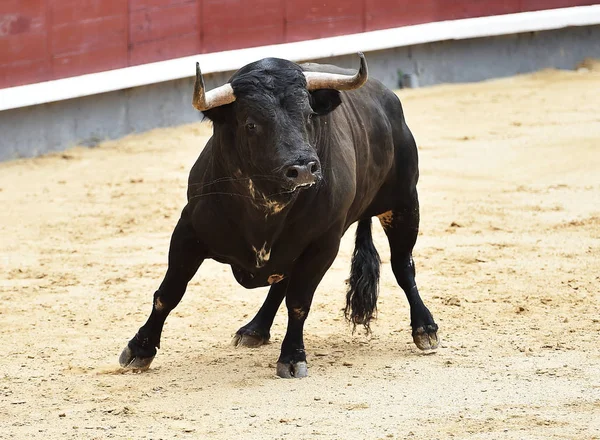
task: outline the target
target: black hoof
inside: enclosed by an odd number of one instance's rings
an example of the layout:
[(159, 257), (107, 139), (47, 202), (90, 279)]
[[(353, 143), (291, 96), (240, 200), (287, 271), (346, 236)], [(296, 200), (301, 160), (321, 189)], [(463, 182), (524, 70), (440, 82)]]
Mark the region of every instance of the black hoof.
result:
[(267, 344), (270, 338), (270, 334), (267, 332), (266, 334), (262, 332), (242, 327), (236, 333), (232, 341), (232, 345), (236, 347), (241, 347), (239, 346), (254, 348)]
[(308, 377), (307, 364), (305, 361), (300, 361), (298, 362), (292, 362), (288, 363), (278, 362), (277, 365), (277, 375), (282, 378), (289, 378), (287, 379)]
[(157, 352), (156, 348), (148, 349), (143, 349), (130, 342), (124, 349), (119, 358), (120, 365), (124, 368), (139, 371), (144, 371), (149, 368)]
[(422, 350), (428, 352), (437, 349), (439, 345), (439, 339), (437, 334), (438, 326), (435, 324), (431, 324), (414, 329), (412, 333), (413, 340), (417, 347)]

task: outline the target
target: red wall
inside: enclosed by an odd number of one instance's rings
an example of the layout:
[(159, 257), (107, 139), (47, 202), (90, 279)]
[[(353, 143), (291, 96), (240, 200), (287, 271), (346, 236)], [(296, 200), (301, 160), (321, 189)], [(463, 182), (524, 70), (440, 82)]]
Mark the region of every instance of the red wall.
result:
[(598, 3), (589, 0), (335, 0), (0, 0), (0, 88), (37, 82), (208, 52), (325, 37), (427, 22)]

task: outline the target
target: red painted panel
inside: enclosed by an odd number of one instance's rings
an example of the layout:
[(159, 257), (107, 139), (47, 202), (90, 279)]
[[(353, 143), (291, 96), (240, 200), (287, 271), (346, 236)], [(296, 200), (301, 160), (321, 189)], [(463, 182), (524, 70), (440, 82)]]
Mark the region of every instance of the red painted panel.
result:
[(363, 8), (362, 1), (334, 0), (286, 0), (286, 19), (288, 22), (309, 21), (327, 21), (332, 18), (345, 18), (361, 16), (363, 12)]
[(46, 9), (45, 0), (0, 0), (0, 38), (15, 34), (45, 32), (46, 28)]
[(123, 1), (91, 0), (50, 0), (49, 4), (50, 6), (51, 21), (53, 26), (58, 26), (86, 20), (104, 17), (119, 16), (126, 16), (128, 11), (127, 3)]
[(290, 42), (345, 34), (362, 32), (364, 28), (363, 2), (342, 0), (330, 0), (326, 1), (320, 0), (286, 0), (286, 41)]
[(45, 0), (2, 0), (0, 3), (0, 14), (11, 13), (19, 13), (29, 15), (38, 15), (45, 10)]
[(0, 88), (10, 87), (27, 84), (45, 81), (52, 79), (51, 66), (49, 60), (37, 60), (31, 61), (18, 62), (6, 65), (0, 65)]
[(481, 5), (481, 9), (484, 16), (497, 15), (507, 14), (520, 12), (521, 8), (521, 0), (501, 0), (503, 1), (489, 2), (489, 5)]
[(76, 22), (53, 27), (52, 32), (52, 41), (53, 55), (57, 56), (68, 53), (73, 53), (88, 52), (102, 48), (113, 46), (121, 47), (126, 50), (127, 48), (127, 16), (114, 16)]
[(197, 33), (199, 41), (199, 33), (197, 30), (199, 18), (198, 16), (199, 12), (198, 6), (194, 3), (187, 3), (183, 4), (166, 7), (141, 10), (130, 13), (130, 44), (160, 39), (168, 37), (191, 33)]
[[(283, 0), (255, 0), (251, 8), (248, 8), (248, 2), (244, 0), (202, 0), (202, 47), (204, 52), (211, 52), (239, 48), (280, 43), (284, 41), (284, 28), (283, 24), (284, 10)], [(232, 14), (232, 11), (241, 11), (237, 14)]]
[(202, 0), (129, 0), (129, 10), (134, 11), (151, 8), (158, 7), (164, 7), (187, 3), (197, 3)]
[(520, 0), (500, 0), (496, 1), (476, 0), (464, 0), (446, 1), (438, 0), (438, 11), (436, 19), (431, 21), (437, 21), (457, 19), (496, 15), (518, 12), (520, 11)]
[(58, 55), (52, 58), (53, 78), (55, 79), (108, 70), (119, 68), (126, 67), (128, 63), (127, 48), (125, 44), (121, 44), (117, 46), (102, 47), (97, 49), (91, 49), (87, 51), (79, 53)]
[(317, 38), (434, 21), (583, 5), (598, 4), (596, 0), (252, 0), (0, 0), (0, 87), (87, 73), (190, 55), (201, 51), (208, 52)]
[(232, 32), (222, 34), (204, 35), (203, 40), (202, 51), (206, 53), (227, 50), (265, 45), (277, 44), (283, 42), (283, 25), (269, 26), (261, 28), (243, 29), (236, 29)]
[(19, 61), (29, 61), (47, 58), (46, 37), (44, 33), (26, 33), (7, 36), (0, 38), (0, 64), (10, 64)]
[(288, 23), (286, 30), (286, 42), (290, 42), (321, 38), (362, 32), (363, 28), (363, 21), (362, 17), (352, 17), (350, 18), (336, 19), (320, 22), (310, 22)]
[(202, 0), (202, 29), (203, 33), (212, 34), (218, 33), (225, 34), (236, 32), (241, 32), (256, 28), (262, 28), (268, 26), (278, 27), (282, 25), (284, 13), (284, 6), (282, 0), (254, 0), (252, 8), (248, 8), (248, 4), (247, 0)]
[(369, 31), (379, 29), (391, 28), (400, 26), (424, 23), (436, 20), (438, 0), (423, 0), (419, 1), (403, 0), (366, 0), (365, 10), (366, 16), (366, 30)]
[(521, 0), (521, 11), (529, 11), (551, 9), (566, 7), (576, 6), (593, 5), (599, 3), (598, 0), (531, 0)]
[(130, 47), (129, 56), (129, 65), (136, 65), (164, 60), (192, 55), (200, 53), (200, 39), (198, 33), (193, 33), (160, 40), (138, 43)]
[(48, 80), (51, 74), (46, 38), (47, 32), (46, 9), (45, 0), (0, 0), (0, 88), (20, 85)]

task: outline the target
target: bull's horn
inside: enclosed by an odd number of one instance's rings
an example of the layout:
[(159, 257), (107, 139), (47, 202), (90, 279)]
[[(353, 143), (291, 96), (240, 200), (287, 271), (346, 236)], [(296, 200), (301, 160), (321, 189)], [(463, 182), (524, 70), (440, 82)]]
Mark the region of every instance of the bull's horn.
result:
[(360, 52), (358, 54), (360, 58), (360, 67), (355, 75), (346, 75), (321, 72), (303, 72), (306, 78), (308, 90), (325, 89), (335, 89), (340, 91), (357, 89), (364, 85), (368, 77), (368, 69), (364, 53)]
[(234, 102), (236, 98), (234, 94), (233, 89), (229, 83), (209, 91), (205, 93), (205, 86), (198, 61), (196, 64), (196, 76), (192, 103), (195, 108), (200, 111), (204, 111)]

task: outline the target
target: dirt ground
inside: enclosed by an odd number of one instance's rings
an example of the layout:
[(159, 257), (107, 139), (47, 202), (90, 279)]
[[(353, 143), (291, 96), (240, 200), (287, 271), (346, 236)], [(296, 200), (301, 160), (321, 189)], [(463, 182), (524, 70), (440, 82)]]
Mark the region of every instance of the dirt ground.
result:
[(152, 296), (165, 271), (169, 237), (184, 204), (187, 173), (208, 138), (211, 129), (203, 123), (156, 131), (105, 143), (94, 149), (74, 148), (64, 153), (0, 164), (0, 333), (3, 355), (0, 361), (0, 438), (37, 438), (384, 439), (600, 439), (600, 68), (574, 72), (548, 70), (529, 75), (474, 84), (448, 85), (399, 92), (420, 149), (422, 228), (415, 252), (420, 292), (440, 325), (441, 347), (434, 355), (422, 355), (411, 342), (408, 303), (392, 277), (386, 240), (378, 224), (374, 235), (384, 263), (378, 317), (371, 337), (352, 332), (342, 317), (353, 230), (346, 235), (340, 254), (317, 291), (306, 331), (310, 378), (288, 381), (275, 377), (275, 364), (285, 328), (285, 309), (280, 309), (272, 333), (272, 343), (258, 349), (234, 348), (229, 344), (235, 331), (253, 315), (266, 295), (266, 289), (246, 290), (236, 284), (228, 267), (209, 261), (202, 266), (182, 302), (167, 320), (161, 349), (150, 370), (142, 374), (124, 373), (118, 366), (118, 354), (150, 313)]

